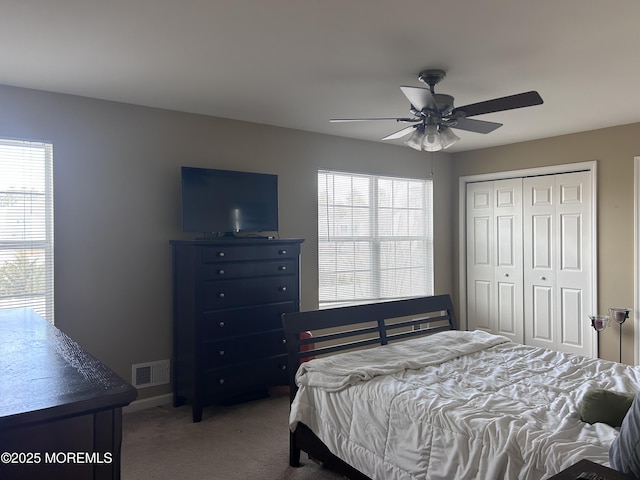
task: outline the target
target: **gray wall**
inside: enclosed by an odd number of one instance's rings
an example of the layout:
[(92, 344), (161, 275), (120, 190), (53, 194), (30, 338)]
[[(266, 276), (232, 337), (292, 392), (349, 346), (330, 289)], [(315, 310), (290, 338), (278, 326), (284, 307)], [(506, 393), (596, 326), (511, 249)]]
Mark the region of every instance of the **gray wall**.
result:
[[(317, 308), (317, 277), (316, 172), (320, 168), (424, 178), (429, 172), (430, 157), (404, 147), (348, 139), (203, 116), (38, 91), (0, 86), (0, 137), (50, 141), (54, 144), (56, 325), (124, 378), (130, 380), (131, 364), (171, 358), (171, 265), (169, 239), (189, 237), (180, 232), (180, 165), (274, 173), (279, 175), (280, 197), (280, 236), (306, 238), (302, 248), (302, 308)], [(453, 258), (454, 196), (451, 155), (443, 154), (435, 156), (434, 172), (435, 226), (435, 293), (447, 293), (453, 289)], [(141, 389), (139, 398), (170, 392), (168, 387)]]

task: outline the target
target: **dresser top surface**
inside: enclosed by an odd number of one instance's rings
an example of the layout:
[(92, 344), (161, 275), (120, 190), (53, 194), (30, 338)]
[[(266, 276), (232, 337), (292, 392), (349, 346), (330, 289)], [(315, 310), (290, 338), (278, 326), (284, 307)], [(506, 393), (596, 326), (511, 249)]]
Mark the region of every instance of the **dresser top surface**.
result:
[(213, 246), (224, 245), (229, 245), (238, 246), (249, 245), (253, 246), (258, 245), (263, 245), (288, 244), (296, 243), (300, 244), (304, 242), (304, 239), (296, 238), (264, 238), (242, 237), (221, 237), (219, 238), (188, 240), (170, 240), (171, 245), (188, 245), (205, 246), (209, 245)]
[(34, 421), (41, 421), (103, 409), (107, 409), (127, 405), (136, 398), (137, 390), (103, 364), (86, 352), (74, 341), (54, 326), (50, 324), (31, 309), (21, 308), (0, 310), (0, 427), (8, 427)]

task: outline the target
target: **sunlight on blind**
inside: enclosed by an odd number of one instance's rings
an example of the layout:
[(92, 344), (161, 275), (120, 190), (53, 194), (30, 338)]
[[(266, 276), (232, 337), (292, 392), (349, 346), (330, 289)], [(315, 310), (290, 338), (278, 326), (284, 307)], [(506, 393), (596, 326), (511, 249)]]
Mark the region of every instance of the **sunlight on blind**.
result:
[(319, 305), (351, 304), (384, 299), (393, 299), (433, 294), (433, 265), (432, 184), (431, 180), (384, 177), (319, 170), (318, 175), (319, 292)]
[(53, 267), (53, 145), (43, 143), (0, 139), (0, 308), (9, 308), (26, 307), (31, 308), (50, 322), (54, 322)]

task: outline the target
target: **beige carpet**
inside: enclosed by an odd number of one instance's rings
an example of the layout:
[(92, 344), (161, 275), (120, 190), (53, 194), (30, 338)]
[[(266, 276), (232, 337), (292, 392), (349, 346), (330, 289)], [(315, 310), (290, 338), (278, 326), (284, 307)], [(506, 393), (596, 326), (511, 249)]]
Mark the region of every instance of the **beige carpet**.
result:
[(273, 389), (271, 397), (228, 407), (209, 407), (204, 410), (202, 422), (196, 423), (191, 422), (191, 408), (187, 406), (176, 408), (169, 406), (153, 408), (123, 415), (122, 480), (331, 480), (343, 478), (309, 460), (306, 454), (301, 455), (302, 468), (293, 468), (288, 466), (288, 427), (289, 395), (287, 389)]

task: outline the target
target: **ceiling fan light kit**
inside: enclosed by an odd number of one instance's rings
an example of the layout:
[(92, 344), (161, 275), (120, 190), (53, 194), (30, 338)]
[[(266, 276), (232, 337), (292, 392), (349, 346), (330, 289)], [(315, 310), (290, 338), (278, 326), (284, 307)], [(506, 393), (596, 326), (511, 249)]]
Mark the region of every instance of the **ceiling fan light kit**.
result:
[(454, 96), (435, 93), (435, 86), (446, 77), (446, 73), (438, 68), (419, 72), (418, 79), (430, 88), (400, 86), (401, 90), (410, 103), (411, 118), (402, 117), (334, 119), (330, 122), (351, 122), (391, 120), (401, 123), (410, 123), (414, 124), (384, 137), (382, 140), (394, 140), (410, 135), (404, 144), (417, 150), (433, 152), (443, 150), (453, 145), (460, 139), (451, 129), (455, 128), (476, 133), (487, 134), (503, 125), (500, 123), (467, 118), (473, 116), (538, 105), (544, 102), (536, 91), (507, 96), (454, 108)]
[(423, 151), (434, 152), (446, 149), (458, 141), (459, 137), (448, 127), (435, 125), (431, 124), (426, 126), (420, 125), (416, 126), (414, 131), (404, 143), (408, 146), (419, 151)]
[(442, 148), (445, 149), (449, 147), (461, 139), (448, 127), (443, 127), (440, 132), (440, 137)]
[(421, 151), (422, 149), (422, 141), (425, 135), (423, 126), (417, 126), (414, 131), (408, 138), (404, 143), (406, 145), (416, 150)]

